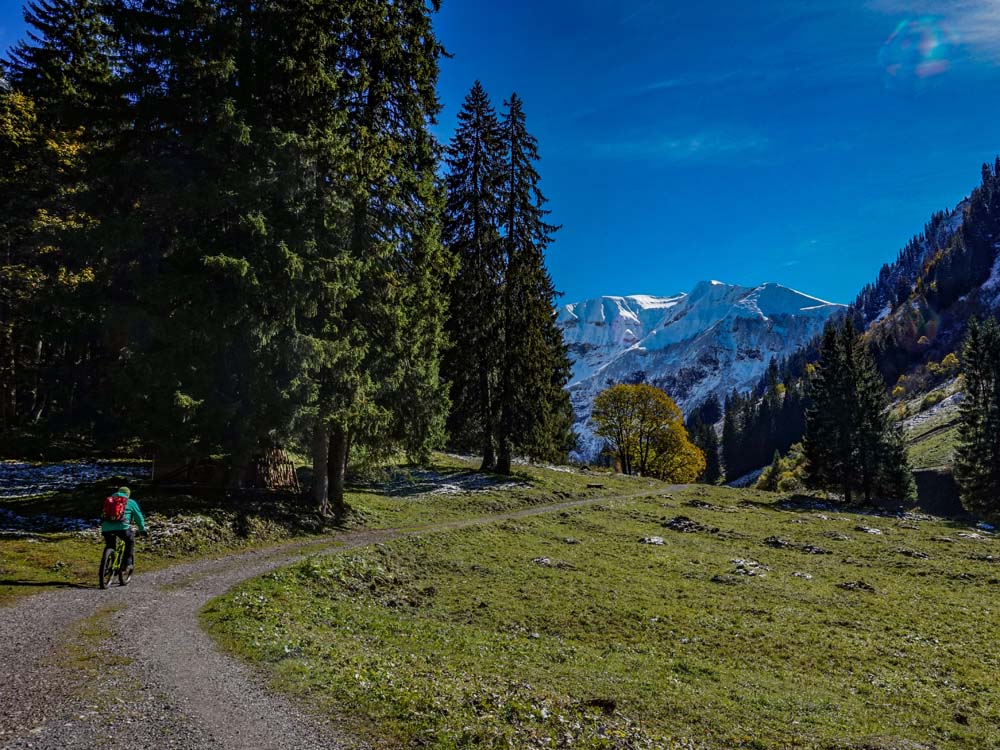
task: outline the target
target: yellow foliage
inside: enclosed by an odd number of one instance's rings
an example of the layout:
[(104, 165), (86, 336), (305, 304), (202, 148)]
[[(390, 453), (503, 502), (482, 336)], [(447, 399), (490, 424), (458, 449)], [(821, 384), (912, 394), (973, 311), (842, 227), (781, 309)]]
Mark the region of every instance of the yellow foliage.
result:
[(72, 289), (82, 284), (91, 283), (95, 280), (95, 275), (93, 269), (88, 267), (79, 272), (75, 273), (61, 266), (58, 271), (57, 281), (59, 285)]
[(595, 400), (592, 418), (595, 426), (595, 433), (608, 441), (624, 472), (651, 475), (676, 483), (693, 482), (704, 470), (706, 462), (703, 453), (690, 442), (683, 421), (681, 411), (663, 390), (645, 384), (633, 385), (619, 384), (602, 391)]
[(34, 140), (37, 129), (37, 114), (33, 101), (23, 94), (17, 91), (13, 91), (0, 98), (0, 143), (5, 142), (15, 147), (22, 147), (28, 145)]

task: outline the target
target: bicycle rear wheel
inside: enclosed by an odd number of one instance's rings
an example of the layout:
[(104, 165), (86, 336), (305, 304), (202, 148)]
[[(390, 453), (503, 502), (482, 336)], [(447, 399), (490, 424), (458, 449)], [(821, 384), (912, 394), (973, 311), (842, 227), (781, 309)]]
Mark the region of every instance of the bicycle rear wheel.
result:
[(110, 584), (115, 571), (114, 568), (115, 549), (106, 546), (103, 552), (99, 570), (99, 584), (101, 589), (106, 589)]
[(119, 583), (121, 586), (125, 586), (129, 584), (132, 578), (132, 574), (133, 570), (131, 566), (128, 566), (126, 561), (123, 560), (119, 569), (118, 574)]

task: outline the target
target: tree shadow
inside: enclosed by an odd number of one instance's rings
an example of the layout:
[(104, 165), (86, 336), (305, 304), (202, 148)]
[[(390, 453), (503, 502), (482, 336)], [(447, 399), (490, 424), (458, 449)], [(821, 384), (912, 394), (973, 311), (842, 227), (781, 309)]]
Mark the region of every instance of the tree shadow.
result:
[(401, 467), (378, 481), (360, 482), (352, 482), (349, 489), (356, 491), (378, 492), (394, 498), (409, 498), (439, 494), (444, 495), (459, 495), (505, 488), (512, 483), (533, 485), (535, 481), (531, 476), (520, 472), (513, 472), (509, 475), (503, 475), (466, 468), (432, 466), (409, 466)]
[(100, 588), (96, 585), (88, 584), (81, 584), (72, 582), (52, 581), (36, 581), (20, 579), (0, 579), (0, 586), (23, 587), (69, 588), (80, 589), (95, 589)]

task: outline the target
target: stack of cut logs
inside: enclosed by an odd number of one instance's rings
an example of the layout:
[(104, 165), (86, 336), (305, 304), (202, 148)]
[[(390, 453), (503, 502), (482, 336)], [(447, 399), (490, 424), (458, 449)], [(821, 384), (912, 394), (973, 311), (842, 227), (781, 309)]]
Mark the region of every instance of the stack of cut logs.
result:
[(270, 448), (256, 458), (252, 466), (250, 481), (251, 486), (262, 489), (288, 489), (298, 492), (300, 487), (294, 464), (286, 452), (279, 448)]

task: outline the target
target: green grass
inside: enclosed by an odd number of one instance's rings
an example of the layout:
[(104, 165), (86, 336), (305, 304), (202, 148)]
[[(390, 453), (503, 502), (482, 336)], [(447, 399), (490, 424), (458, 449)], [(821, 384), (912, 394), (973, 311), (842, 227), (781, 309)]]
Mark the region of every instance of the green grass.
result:
[[(961, 538), (964, 529), (940, 522), (778, 508), (779, 496), (748, 490), (694, 488), (651, 499), (612, 501), (596, 506), (397, 541), (357, 551), (318, 557), (243, 585), (205, 608), (204, 623), (226, 648), (265, 667), (278, 687), (350, 722), (382, 747), (487, 748), (854, 748), (867, 750), (996, 747), (1000, 741), (1000, 688), (995, 633), (1000, 564), (984, 558), (1000, 555), (996, 540)], [(683, 514), (719, 532), (680, 533), (663, 527), (661, 520)], [(833, 554), (813, 554), (763, 545), (773, 534), (798, 545), (817, 544)], [(763, 576), (737, 575), (734, 559), (755, 560), (768, 567)], [(663, 536), (664, 546), (639, 544), (640, 537)], [(874, 593), (837, 586), (859, 582), (874, 588)], [(906, 556), (900, 549), (927, 553), (929, 560)], [(879, 528), (881, 536), (854, 529), (860, 525)], [(714, 510), (690, 506), (689, 501), (713, 504)]]
[[(553, 503), (568, 499), (642, 492), (663, 486), (654, 480), (617, 476), (604, 472), (568, 472), (532, 467), (518, 467), (510, 478), (477, 476), (468, 460), (440, 455), (430, 467), (395, 467), (374, 482), (350, 486), (346, 498), (353, 512), (343, 525), (378, 528), (415, 527)], [(152, 528), (152, 537), (137, 540), (136, 555), (139, 571), (156, 569), (177, 561), (253, 546), (268, 546), (292, 539), (328, 533), (338, 528), (316, 514), (308, 499), (279, 495), (256, 499), (234, 498), (221, 491), (207, 491), (188, 496), (132, 482), (133, 492)], [(102, 543), (97, 534), (43, 532), (20, 538), (0, 537), (0, 605), (51, 587), (95, 586)], [(47, 515), (72, 518), (93, 518), (99, 515), (101, 499), (122, 482), (111, 479), (72, 491), (0, 501), (0, 506), (23, 516)], [(449, 495), (433, 491), (444, 486), (484, 480), (488, 483), (482, 490)], [(184, 532), (170, 535), (158, 533), (184, 523)]]
[[(254, 546), (269, 546), (294, 538), (318, 535), (329, 531), (330, 527), (298, 499), (282, 496), (252, 500), (237, 500), (220, 493), (196, 496), (162, 492), (136, 485), (133, 495), (139, 501), (151, 531), (149, 538), (138, 537), (136, 543), (137, 572), (154, 570), (179, 561)], [(0, 605), (10, 603), (19, 597), (55, 587), (97, 587), (97, 571), (104, 542), (96, 532), (61, 532), (41, 531), (22, 536), (0, 536)], [(100, 500), (118, 484), (102, 482), (72, 491), (34, 497), (4, 500), (0, 506), (27, 517), (43, 514), (59, 517), (92, 519), (100, 515)]]
[(935, 433), (918, 442), (912, 442), (907, 449), (913, 468), (918, 469), (950, 466), (953, 462), (958, 439), (958, 426), (955, 425)]
[[(399, 528), (414, 527), (518, 510), (575, 499), (640, 493), (657, 490), (665, 485), (655, 480), (614, 474), (609, 471), (564, 471), (532, 466), (515, 466), (511, 477), (479, 475), (474, 471), (479, 462), (446, 455), (437, 455), (429, 467), (402, 467), (394, 469), (379, 481), (350, 488), (346, 500), (359, 515), (364, 525), (373, 528)], [(452, 494), (438, 491), (446, 484), (462, 488), (462, 482), (475, 481), (477, 477), (486, 479), (487, 485), (481, 489)]]

